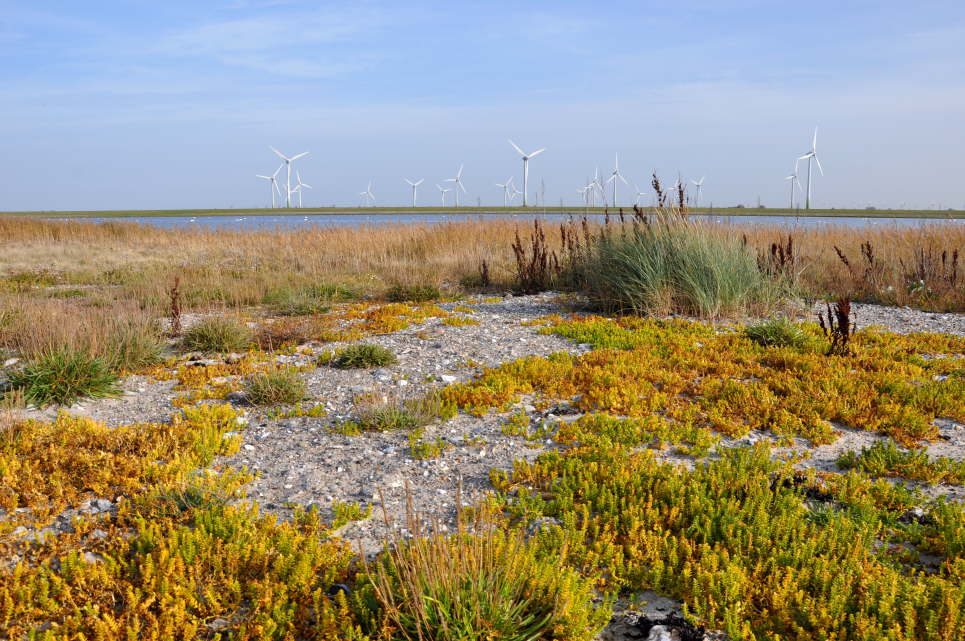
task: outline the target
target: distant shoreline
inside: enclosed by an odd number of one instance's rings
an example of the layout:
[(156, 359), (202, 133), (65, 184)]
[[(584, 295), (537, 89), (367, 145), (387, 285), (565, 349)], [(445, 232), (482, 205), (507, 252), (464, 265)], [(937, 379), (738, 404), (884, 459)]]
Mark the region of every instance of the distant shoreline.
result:
[[(605, 211), (602, 207), (589, 208), (567, 207), (446, 207), (376, 207), (364, 208), (342, 207), (318, 208), (155, 210), (56, 211), (0, 211), (0, 216), (70, 219), (105, 218), (181, 217), (278, 216), (387, 216), (410, 215), (502, 215), (512, 214), (534, 215), (604, 215)], [(736, 208), (698, 208), (688, 210), (694, 215), (813, 217), (880, 218), (965, 219), (965, 210), (908, 210), (818, 209), (791, 211), (785, 208)], [(610, 216), (617, 216), (620, 209), (608, 209)], [(632, 214), (632, 208), (623, 208), (624, 214)]]

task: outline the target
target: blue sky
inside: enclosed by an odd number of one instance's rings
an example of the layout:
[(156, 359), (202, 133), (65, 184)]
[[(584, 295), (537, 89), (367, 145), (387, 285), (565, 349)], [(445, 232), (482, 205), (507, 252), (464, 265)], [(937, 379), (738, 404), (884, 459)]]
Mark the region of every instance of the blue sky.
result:
[(0, 2), (0, 210), (250, 207), (267, 204), (267, 184), (253, 177), (278, 166), (268, 144), (291, 154), (312, 151), (299, 165), (305, 182), (312, 184), (305, 205), (354, 204), (370, 178), (379, 204), (405, 204), (410, 192), (402, 178), (425, 178), (419, 200), (438, 203), (435, 186), (465, 162), (466, 202), (501, 203), (496, 183), (522, 170), (507, 137), (526, 148), (548, 147), (531, 165), (531, 186), (545, 179), (547, 200), (577, 202), (576, 188), (598, 167), (608, 172), (618, 151), (622, 172), (643, 189), (653, 169), (666, 179), (706, 177), (703, 202), (784, 205), (788, 197), (783, 178), (808, 146), (813, 126), (820, 125), (818, 151), (827, 175), (814, 177), (814, 206), (965, 206), (965, 2), (757, 2), (752, 0), (675, 2), (348, 2), (252, 1)]

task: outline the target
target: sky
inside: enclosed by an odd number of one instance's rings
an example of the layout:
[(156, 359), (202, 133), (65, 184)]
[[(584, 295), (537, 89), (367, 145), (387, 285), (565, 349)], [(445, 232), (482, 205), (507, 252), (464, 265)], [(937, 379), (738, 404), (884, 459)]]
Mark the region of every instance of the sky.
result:
[(578, 189), (598, 170), (612, 172), (615, 153), (630, 185), (618, 184), (618, 205), (632, 201), (636, 188), (646, 190), (653, 170), (666, 182), (705, 176), (701, 204), (787, 206), (794, 158), (808, 151), (814, 126), (819, 126), (817, 151), (826, 175), (813, 171), (813, 207), (965, 207), (965, 2), (955, 1), (766, 2), (753, 0), (456, 2), (244, 0), (89, 2), (0, 0), (0, 211), (260, 207), (269, 204), (269, 185), (254, 175), (274, 172), (279, 163), (269, 144), (289, 155), (311, 152), (295, 164), (307, 184), (304, 205), (355, 205), (370, 179), (377, 205), (408, 205), (412, 193), (404, 178), (425, 179), (419, 190), (420, 205), (440, 203), (437, 187), (464, 163), (465, 203), (502, 204), (500, 183), (512, 175), (521, 187), (521, 163), (508, 138), (527, 150), (548, 149), (530, 162), (530, 199), (543, 181), (548, 203), (579, 203)]

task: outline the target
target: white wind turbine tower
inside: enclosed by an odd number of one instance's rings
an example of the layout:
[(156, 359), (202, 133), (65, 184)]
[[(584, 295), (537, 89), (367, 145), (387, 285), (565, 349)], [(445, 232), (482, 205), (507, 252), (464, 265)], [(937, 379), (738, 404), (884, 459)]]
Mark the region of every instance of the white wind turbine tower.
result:
[(791, 211), (794, 211), (794, 187), (796, 182), (799, 191), (803, 191), (802, 190), (801, 184), (798, 178), (797, 172), (798, 170), (797, 163), (795, 163), (795, 167), (793, 173), (785, 177), (785, 181), (790, 181), (790, 207)]
[(450, 191), (449, 189), (444, 188), (440, 185), (437, 184), (437, 188), (438, 188), (441, 194), (442, 203), (442, 207), (446, 207), (446, 193)]
[(451, 182), (455, 183), (453, 189), (455, 193), (455, 206), (458, 207), (459, 205), (459, 188), (465, 193), (467, 193), (461, 181), (461, 177), (464, 165), (461, 164), (459, 169), (455, 177), (445, 180), (445, 182)]
[(523, 189), (522, 193), (523, 199), (522, 205), (525, 207), (528, 206), (528, 161), (546, 150), (542, 148), (528, 155), (511, 140), (508, 141), (514, 149), (519, 153), (522, 158), (523, 166)]
[(277, 185), (277, 175), (283, 166), (281, 164), (271, 176), (261, 175), (256, 175), (256, 177), (268, 180), (270, 182), (271, 200), (271, 207), (276, 208), (275, 199), (275, 193), (277, 190), (280, 196), (280, 191)]
[(696, 187), (695, 203), (694, 206), (695, 208), (699, 207), (699, 199), (702, 186), (703, 182), (704, 182), (705, 176), (698, 181), (690, 180)]
[(412, 207), (416, 207), (417, 187), (425, 180), (420, 178), (417, 182), (413, 182), (407, 179), (404, 180), (412, 187)]
[(270, 149), (282, 159), (287, 169), (287, 190), (286, 207), (291, 207), (291, 196), (292, 192), (291, 183), (291, 175), (292, 163), (298, 159), (306, 156), (310, 153), (308, 151), (296, 155), (290, 158), (287, 157), (273, 147), (269, 146)]
[(365, 206), (368, 207), (370, 198), (373, 204), (375, 201), (375, 197), (371, 190), (372, 184), (370, 179), (366, 190), (359, 193), (361, 199), (360, 202), (360, 207), (362, 202), (364, 202)]
[(618, 155), (615, 153), (615, 164), (614, 169), (606, 183), (613, 182), (613, 196), (612, 203), (615, 208), (616, 206), (616, 187), (617, 185), (616, 180), (619, 178), (625, 185), (629, 184), (619, 171), (618, 160)]
[(817, 127), (815, 127), (811, 148), (807, 153), (799, 157), (797, 160), (808, 159), (807, 178), (806, 201), (805, 209), (810, 209), (811, 187), (811, 160), (813, 159), (817, 165), (823, 177), (823, 169), (819, 160), (816, 154), (816, 145)]

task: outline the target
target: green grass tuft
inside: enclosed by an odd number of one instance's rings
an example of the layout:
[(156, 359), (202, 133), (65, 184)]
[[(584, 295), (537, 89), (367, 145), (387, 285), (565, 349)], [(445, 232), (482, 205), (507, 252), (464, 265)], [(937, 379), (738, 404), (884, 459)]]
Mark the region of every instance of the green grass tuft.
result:
[(591, 301), (603, 310), (640, 315), (679, 313), (706, 318), (717, 318), (725, 315), (744, 313), (755, 307), (768, 306), (776, 297), (775, 286), (760, 273), (754, 256), (734, 238), (722, 236), (685, 221), (659, 221), (638, 227), (624, 235), (603, 235), (597, 239), (586, 263), (580, 267), (582, 274), (575, 279), (584, 283)]
[(611, 616), (609, 601), (594, 606), (593, 579), (583, 577), (572, 568), (561, 567), (557, 559), (542, 552), (518, 534), (497, 531), (485, 534), (419, 537), (382, 556), (370, 575), (371, 589), (389, 621), (400, 631), (401, 638), (431, 641), (499, 639), (503, 641), (530, 641), (536, 639), (566, 639), (572, 641), (591, 641)]
[(349, 346), (337, 351), (327, 364), (340, 369), (364, 369), (388, 366), (397, 363), (397, 358), (391, 351), (384, 347), (378, 345), (361, 343)]
[(248, 327), (237, 320), (227, 317), (210, 317), (202, 320), (185, 331), (181, 343), (183, 349), (191, 351), (199, 351), (211, 353), (219, 353), (245, 351), (251, 346), (253, 339), (252, 333)]
[(305, 316), (328, 312), (332, 303), (352, 300), (358, 296), (354, 290), (342, 285), (318, 284), (300, 287), (290, 286), (281, 287), (270, 291), (264, 296), (263, 302), (276, 314), (286, 316)]
[(306, 398), (307, 387), (305, 382), (294, 369), (285, 369), (277, 371), (253, 375), (246, 383), (245, 391), (248, 402), (257, 406), (288, 404), (293, 404)]
[(432, 284), (416, 285), (411, 285), (395, 284), (388, 289), (385, 294), (385, 298), (390, 302), (425, 302), (439, 299), (442, 297), (442, 293), (438, 286)]
[(745, 329), (745, 335), (754, 342), (765, 347), (792, 347), (800, 349), (806, 347), (809, 342), (809, 338), (805, 331), (798, 325), (783, 317), (762, 321)]
[(7, 383), (8, 390), (19, 390), (25, 403), (41, 407), (53, 404), (68, 405), (83, 397), (99, 398), (118, 394), (117, 375), (108, 364), (99, 358), (92, 357), (83, 352), (64, 348), (43, 354), (21, 370), (11, 374)]

